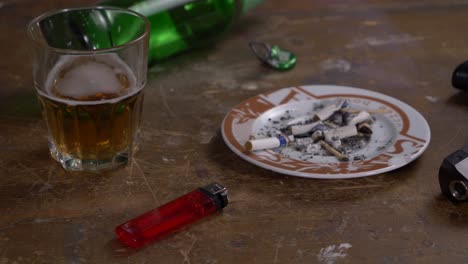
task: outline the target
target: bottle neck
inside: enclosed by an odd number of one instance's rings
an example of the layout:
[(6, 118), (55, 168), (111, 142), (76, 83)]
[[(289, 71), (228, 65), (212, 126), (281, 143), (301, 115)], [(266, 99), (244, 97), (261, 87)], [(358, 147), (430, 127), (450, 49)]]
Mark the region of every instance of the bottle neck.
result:
[(241, 4), (241, 15), (244, 15), (249, 11), (255, 7), (263, 2), (263, 0), (240, 0)]
[(172, 9), (178, 6), (184, 5), (191, 2), (196, 1), (194, 0), (160, 0), (156, 1), (154, 0), (151, 0), (147, 1), (142, 1), (128, 7), (132, 10), (142, 14), (142, 15), (149, 16), (160, 12), (163, 11)]

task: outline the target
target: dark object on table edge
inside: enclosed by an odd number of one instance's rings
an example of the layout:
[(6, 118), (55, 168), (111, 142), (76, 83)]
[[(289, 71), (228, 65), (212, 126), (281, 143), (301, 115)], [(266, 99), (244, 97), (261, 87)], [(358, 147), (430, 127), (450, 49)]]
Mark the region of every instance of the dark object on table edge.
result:
[(442, 193), (449, 198), (452, 202), (462, 202), (468, 200), (468, 170), (463, 168), (462, 164), (468, 165), (468, 144), (465, 147), (452, 153), (444, 159), (441, 166), (439, 170), (439, 182)]
[(459, 89), (468, 91), (468, 61), (465, 61), (456, 67), (452, 75), (452, 86)]

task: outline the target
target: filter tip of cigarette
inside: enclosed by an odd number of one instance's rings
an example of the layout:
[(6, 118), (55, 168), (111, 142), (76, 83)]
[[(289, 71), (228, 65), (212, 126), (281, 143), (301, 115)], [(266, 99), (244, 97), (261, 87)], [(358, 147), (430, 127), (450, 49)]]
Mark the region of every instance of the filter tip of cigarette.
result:
[(334, 148), (326, 142), (324, 140), (320, 140), (319, 143), (328, 151), (341, 161), (349, 161), (349, 158), (345, 155)]
[(249, 151), (252, 150), (253, 146), (252, 142), (250, 140), (248, 141), (244, 144), (244, 148)]

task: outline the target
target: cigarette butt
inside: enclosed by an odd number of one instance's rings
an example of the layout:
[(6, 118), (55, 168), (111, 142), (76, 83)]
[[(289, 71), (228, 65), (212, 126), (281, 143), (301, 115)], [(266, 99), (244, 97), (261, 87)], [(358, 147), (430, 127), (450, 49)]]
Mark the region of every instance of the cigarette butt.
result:
[(371, 127), (368, 123), (361, 123), (357, 125), (357, 129), (360, 133), (364, 134), (369, 135), (373, 133), (373, 131)]
[(320, 121), (309, 124), (303, 125), (295, 125), (290, 127), (291, 133), (294, 135), (299, 135), (307, 133), (312, 132), (323, 129), (323, 126), (321, 122)]
[(352, 126), (345, 126), (323, 131), (323, 134), (326, 141), (332, 141), (336, 139), (341, 139), (353, 136), (356, 136), (358, 133), (357, 129), (355, 125), (350, 125)]
[(366, 111), (360, 111), (359, 113), (350, 120), (348, 121), (348, 125), (356, 125), (356, 124), (364, 122), (370, 119), (371, 117), (371, 115)]
[(306, 116), (302, 116), (295, 118), (287, 123), (287, 126), (292, 126), (300, 124), (303, 124), (312, 121), (313, 117), (309, 115), (304, 115)]
[(331, 128), (338, 128), (339, 126), (331, 122), (325, 121), (323, 121), (323, 124)]
[(318, 141), (320, 142), (321, 146), (325, 148), (325, 149), (336, 157), (341, 161), (349, 161), (349, 158), (342, 153), (337, 150), (330, 145), (326, 142), (322, 140)]
[(244, 144), (244, 148), (247, 150), (251, 151), (253, 147), (253, 145), (250, 139), (249, 141), (248, 141)]
[(317, 141), (322, 139), (323, 137), (323, 131), (319, 130), (315, 131), (311, 136), (311, 137), (314, 141), (316, 143)]
[(273, 137), (258, 139), (248, 140), (244, 145), (245, 149), (251, 151), (259, 150), (276, 148), (288, 145), (289, 143), (290, 142), (294, 140), (294, 136), (276, 136), (278, 137)]
[(337, 103), (328, 105), (326, 106), (322, 109), (318, 111), (315, 115), (315, 119), (324, 121), (325, 120), (327, 119), (337, 111), (341, 109), (346, 103), (346, 101), (342, 99), (341, 101), (340, 99)]
[(343, 118), (346, 116), (345, 113), (344, 113), (340, 111), (336, 111), (336, 112), (326, 120), (339, 126), (345, 125), (343, 124), (346, 119)]

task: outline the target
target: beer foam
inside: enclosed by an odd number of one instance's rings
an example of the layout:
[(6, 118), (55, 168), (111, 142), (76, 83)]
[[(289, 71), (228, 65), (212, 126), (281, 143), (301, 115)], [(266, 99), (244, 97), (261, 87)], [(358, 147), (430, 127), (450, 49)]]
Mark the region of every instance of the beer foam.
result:
[(65, 73), (64, 77), (58, 83), (56, 87), (56, 92), (60, 97), (79, 98), (83, 98), (95, 95), (100, 93), (103, 94), (112, 94), (119, 95), (121, 86), (121, 84), (115, 75), (119, 73), (119, 71), (113, 69), (109, 66), (105, 64), (93, 61), (87, 61), (73, 68), (69, 71)]
[[(71, 105), (79, 105), (77, 104), (91, 105), (105, 103), (114, 103), (137, 93), (143, 89), (144, 83), (138, 86), (136, 84), (136, 77), (128, 65), (116, 54), (99, 54), (86, 57), (85, 56), (63, 55), (52, 68), (46, 79), (44, 90), (39, 89), (38, 92), (44, 96), (56, 101), (62, 102)], [(79, 98), (85, 98), (96, 94), (116, 94), (117, 98), (108, 99), (96, 101), (80, 101)], [(121, 86), (117, 74), (124, 74), (128, 80), (128, 86), (122, 93)], [(61, 80), (54, 86), (56, 79), (61, 77)], [(68, 67), (71, 70), (65, 71)], [(59, 75), (64, 72), (62, 76)]]

